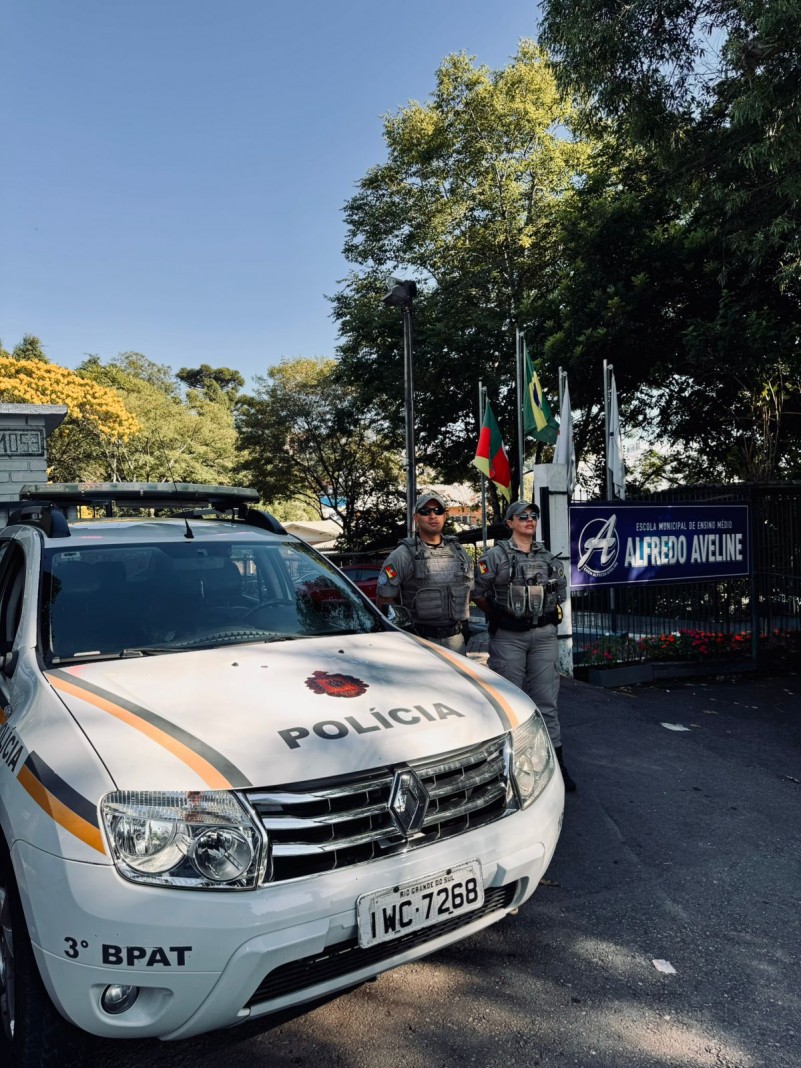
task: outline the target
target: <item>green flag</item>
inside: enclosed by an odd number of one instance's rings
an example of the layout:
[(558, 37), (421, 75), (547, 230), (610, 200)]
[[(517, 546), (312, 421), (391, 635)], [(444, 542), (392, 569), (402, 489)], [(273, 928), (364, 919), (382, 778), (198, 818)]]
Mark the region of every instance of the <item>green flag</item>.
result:
[(523, 345), (525, 384), (524, 413), (524, 429), (526, 435), (548, 444), (555, 444), (559, 428), (558, 422), (554, 417), (531, 360), (524, 341)]

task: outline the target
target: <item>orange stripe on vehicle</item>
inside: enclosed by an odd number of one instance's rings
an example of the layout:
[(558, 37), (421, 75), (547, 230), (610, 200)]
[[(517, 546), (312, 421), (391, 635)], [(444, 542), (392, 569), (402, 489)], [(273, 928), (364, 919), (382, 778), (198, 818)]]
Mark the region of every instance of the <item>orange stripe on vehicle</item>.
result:
[(211, 764), (201, 756), (169, 734), (116, 703), (52, 673), (47, 676), (52, 685), (57, 689), (80, 699), (111, 715), (142, 733), (175, 756), (194, 771), (210, 787), (218, 789), (231, 789), (233, 784)]
[(66, 806), (45, 788), (27, 766), (23, 766), (18, 776), (18, 781), (35, 802), (61, 826), (89, 846), (101, 853), (105, 853), (102, 836), (99, 829), (89, 823)]
[(416, 637), (417, 641), (455, 668), (459, 673), (477, 687), (494, 707), (501, 717), (505, 719), (509, 728), (519, 727), (521, 721), (517, 712), (504, 695), (489, 684), (474, 670), (470, 661), (461, 654), (452, 652), (444, 647), (428, 641), (422, 638)]

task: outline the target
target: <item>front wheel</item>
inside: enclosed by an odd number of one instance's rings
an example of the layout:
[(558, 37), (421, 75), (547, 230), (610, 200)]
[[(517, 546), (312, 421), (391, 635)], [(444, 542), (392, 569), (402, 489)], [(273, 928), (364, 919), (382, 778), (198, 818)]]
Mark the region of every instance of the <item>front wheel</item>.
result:
[(7, 857), (0, 857), (0, 1018), (2, 1025), (0, 1032), (0, 1063), (21, 1068), (74, 1068), (85, 1063), (89, 1037), (65, 1021), (54, 1007), (43, 985), (35, 960), (10, 862)]

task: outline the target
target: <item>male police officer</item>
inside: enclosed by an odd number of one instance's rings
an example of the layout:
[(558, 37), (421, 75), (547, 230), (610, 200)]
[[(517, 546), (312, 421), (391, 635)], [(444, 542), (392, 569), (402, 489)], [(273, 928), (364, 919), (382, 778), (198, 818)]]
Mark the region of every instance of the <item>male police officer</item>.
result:
[(567, 791), (575, 791), (575, 784), (564, 766), (557, 706), (559, 686), (557, 626), (561, 616), (560, 604), (566, 599), (566, 580), (562, 564), (542, 543), (534, 540), (539, 512), (537, 505), (524, 501), (519, 501), (510, 505), (504, 516), (512, 536), (495, 544), (479, 561), (475, 601), (487, 616), (490, 635), (489, 667), (523, 689), (537, 705), (543, 717), (556, 753)]
[(457, 652), (464, 653), (466, 648), (465, 634), (469, 612), (469, 601), (473, 583), (473, 571), (470, 558), (456, 537), (443, 535), (447, 506), (440, 494), (429, 492), (421, 495), (416, 501), (414, 514), (415, 534), (401, 540), (398, 546), (387, 558), (378, 579), (378, 605), (400, 602), (410, 611), (417, 633), (428, 640)]

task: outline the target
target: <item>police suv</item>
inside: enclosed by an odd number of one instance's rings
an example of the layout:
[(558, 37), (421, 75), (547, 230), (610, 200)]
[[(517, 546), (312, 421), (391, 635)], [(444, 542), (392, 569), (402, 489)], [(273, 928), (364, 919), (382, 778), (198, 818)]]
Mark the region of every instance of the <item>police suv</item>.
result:
[(564, 787), (539, 712), (522, 692), (489, 670), (407, 632), (402, 608), (389, 620), (331, 564), (258, 508), (255, 491), (204, 486), (121, 483), (28, 486), (0, 539), (0, 1049), (19, 1067), (67, 1065), (91, 1036), (181, 1039), (325, 998), (483, 929), (530, 897), (551, 860), (562, 821)]

